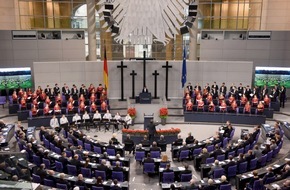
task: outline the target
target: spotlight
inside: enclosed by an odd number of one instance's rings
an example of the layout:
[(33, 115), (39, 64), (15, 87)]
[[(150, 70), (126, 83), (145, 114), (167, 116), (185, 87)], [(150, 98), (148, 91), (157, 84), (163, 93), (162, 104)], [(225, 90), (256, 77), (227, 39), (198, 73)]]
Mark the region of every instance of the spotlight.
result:
[(114, 6), (111, 4), (105, 4), (105, 9), (112, 10), (114, 9)]
[(110, 17), (111, 16), (111, 12), (109, 11), (103, 11), (104, 16)]
[(187, 26), (184, 26), (180, 28), (180, 32), (182, 35), (190, 32), (189, 31), (189, 30)]
[(192, 28), (193, 27), (193, 23), (192, 23), (188, 21), (186, 21), (185, 24), (187, 26), (190, 28)]
[(111, 32), (114, 33), (118, 34), (119, 32), (119, 27), (114, 25), (112, 25), (111, 28)]

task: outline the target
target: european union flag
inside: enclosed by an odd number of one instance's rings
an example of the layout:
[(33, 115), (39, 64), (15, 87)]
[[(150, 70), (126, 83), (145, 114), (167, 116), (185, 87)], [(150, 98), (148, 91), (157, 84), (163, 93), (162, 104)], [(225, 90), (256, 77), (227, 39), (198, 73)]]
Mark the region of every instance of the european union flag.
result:
[(186, 50), (184, 47), (183, 55), (183, 59), (182, 72), (182, 76), (181, 80), (182, 84), (182, 87), (183, 89), (186, 82), (187, 73), (186, 64)]

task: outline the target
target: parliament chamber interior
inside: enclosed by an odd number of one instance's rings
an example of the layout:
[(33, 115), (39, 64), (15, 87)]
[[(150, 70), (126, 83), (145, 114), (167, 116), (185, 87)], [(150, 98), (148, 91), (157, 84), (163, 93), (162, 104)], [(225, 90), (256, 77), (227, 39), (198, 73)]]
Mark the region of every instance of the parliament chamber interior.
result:
[(266, 190), (290, 190), (290, 106), (288, 101), (290, 84), (290, 43), (289, 12), (290, 2), (286, 0), (271, 1), (267, 0), (244, 1), (238, 0), (154, 0), (140, 1), (100, 0), (1, 0), (0, 6), (0, 189), (26, 189), (45, 190), (54, 189), (77, 190)]

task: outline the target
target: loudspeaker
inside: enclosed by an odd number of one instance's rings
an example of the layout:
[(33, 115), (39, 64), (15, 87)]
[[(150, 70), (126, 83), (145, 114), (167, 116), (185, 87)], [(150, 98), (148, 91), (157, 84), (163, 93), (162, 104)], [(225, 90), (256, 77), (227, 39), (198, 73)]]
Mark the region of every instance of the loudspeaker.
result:
[(106, 22), (110, 22), (111, 21), (111, 17), (106, 17), (108, 16), (104, 17), (104, 19)]
[(114, 6), (111, 4), (105, 4), (105, 9), (112, 10), (114, 9)]
[(189, 33), (189, 30), (187, 26), (184, 26), (180, 28), (180, 33), (183, 34)]
[(193, 23), (192, 23), (188, 21), (184, 23), (186, 24), (185, 25), (189, 27), (190, 28), (194, 27), (193, 26)]
[(197, 12), (190, 12), (189, 10), (188, 15), (189, 16), (196, 17), (197, 16)]
[(197, 10), (198, 5), (189, 5), (189, 11), (193, 10)]
[(111, 28), (111, 32), (114, 33), (118, 34), (119, 32), (119, 27), (112, 25)]
[(104, 16), (110, 17), (111, 16), (111, 12), (109, 11), (103, 11)]

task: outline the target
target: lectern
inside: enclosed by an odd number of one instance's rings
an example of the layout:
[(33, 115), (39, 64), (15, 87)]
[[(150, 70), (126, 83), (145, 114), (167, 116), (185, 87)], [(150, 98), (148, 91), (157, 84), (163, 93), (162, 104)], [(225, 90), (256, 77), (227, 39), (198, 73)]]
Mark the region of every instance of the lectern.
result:
[(151, 98), (152, 100), (151, 93), (149, 93), (143, 92), (145, 93), (140, 93), (139, 96), (139, 103), (142, 104), (151, 104)]
[(144, 113), (144, 130), (147, 130), (147, 126), (149, 125), (150, 121), (154, 119), (154, 114), (150, 115), (145, 115)]

